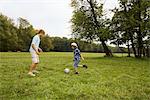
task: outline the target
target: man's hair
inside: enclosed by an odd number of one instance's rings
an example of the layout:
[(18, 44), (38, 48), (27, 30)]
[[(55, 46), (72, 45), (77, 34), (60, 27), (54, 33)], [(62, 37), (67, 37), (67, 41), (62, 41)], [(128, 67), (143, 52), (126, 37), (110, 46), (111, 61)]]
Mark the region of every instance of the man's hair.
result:
[(41, 29), (38, 31), (38, 34), (42, 33), (45, 34), (45, 31)]

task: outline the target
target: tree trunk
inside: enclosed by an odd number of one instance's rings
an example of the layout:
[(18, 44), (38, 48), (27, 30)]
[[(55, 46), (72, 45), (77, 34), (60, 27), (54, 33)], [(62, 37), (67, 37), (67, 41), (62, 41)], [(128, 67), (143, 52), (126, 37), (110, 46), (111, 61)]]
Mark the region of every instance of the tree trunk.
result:
[(111, 51), (109, 49), (106, 44), (102, 39), (101, 42), (102, 40), (102, 45), (105, 53), (107, 57), (108, 56), (113, 56)]
[(149, 59), (150, 55), (150, 50), (149, 46), (147, 46), (146, 51), (146, 55)]
[(130, 34), (130, 38), (132, 47), (134, 54), (135, 57), (137, 58), (135, 46), (133, 41), (133, 37), (130, 32), (129, 36)]
[[(129, 33), (129, 38), (130, 38), (131, 42), (131, 44), (133, 51), (135, 57), (137, 58), (135, 45), (134, 44), (134, 39), (132, 34), (133, 33)], [(125, 14), (126, 18), (129, 18), (128, 14), (127, 16), (128, 11), (127, 13), (127, 8), (125, 4), (122, 6), (124, 6), (124, 10), (126, 13)], [(132, 30), (130, 30), (128, 31), (130, 32), (131, 31), (132, 32)]]
[[(141, 34), (142, 36), (141, 31), (139, 28), (138, 35), (138, 57), (141, 58), (142, 56), (143, 44), (142, 38)], [(140, 26), (139, 27), (140, 29)]]
[[(142, 38), (141, 25), (141, 20), (142, 22), (141, 17), (141, 11), (139, 9), (138, 16), (138, 21), (139, 21), (137, 34), (138, 36), (137, 35), (138, 41), (138, 57), (141, 58), (142, 56), (143, 42)], [(138, 0), (138, 8), (141, 8), (141, 4), (140, 0)]]
[[(96, 16), (93, 4), (92, 0), (87, 0), (91, 8), (91, 12), (92, 12), (95, 25), (95, 30), (100, 28), (100, 26)], [(107, 46), (104, 40), (102, 39), (100, 39), (101, 42), (104, 49), (104, 51), (107, 57), (108, 56), (113, 56), (112, 53)]]
[(131, 57), (130, 54), (130, 50), (129, 39), (128, 41), (128, 46), (127, 44), (128, 48), (128, 56), (126, 57)]
[(143, 56), (146, 57), (146, 52), (145, 54), (146, 50), (144, 46), (143, 49)]

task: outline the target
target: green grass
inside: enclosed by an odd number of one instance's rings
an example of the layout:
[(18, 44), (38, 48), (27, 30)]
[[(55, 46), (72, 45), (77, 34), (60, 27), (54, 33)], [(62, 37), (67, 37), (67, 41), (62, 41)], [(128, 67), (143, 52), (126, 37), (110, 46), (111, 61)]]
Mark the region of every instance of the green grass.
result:
[[(76, 76), (73, 72), (72, 61), (73, 53), (60, 53), (58, 52), (44, 53), (40, 55), (40, 63), (38, 69), (41, 72), (35, 77), (31, 77), (27, 75), (29, 67), (28, 67), (31, 62), (31, 58), (29, 53), (15, 53), (0, 53), (0, 100), (59, 100), (150, 100), (150, 59), (139, 59), (123, 57), (121, 55), (115, 54), (119, 57), (108, 58), (102, 56), (105, 54), (91, 53), (85, 53), (83, 54), (86, 60), (80, 63), (86, 63), (89, 67), (88, 69), (80, 68), (79, 69), (80, 74)], [(64, 74), (64, 68), (68, 68), (72, 71), (68, 74)]]

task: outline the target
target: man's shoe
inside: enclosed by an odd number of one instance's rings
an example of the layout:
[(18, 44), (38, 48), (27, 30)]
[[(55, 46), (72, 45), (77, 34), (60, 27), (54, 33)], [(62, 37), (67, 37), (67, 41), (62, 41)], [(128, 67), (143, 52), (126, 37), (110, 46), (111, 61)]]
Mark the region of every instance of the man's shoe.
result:
[(32, 73), (35, 73), (39, 74), (39, 71), (35, 70), (33, 70)]
[(27, 74), (33, 77), (37, 76), (31, 72), (30, 72)]

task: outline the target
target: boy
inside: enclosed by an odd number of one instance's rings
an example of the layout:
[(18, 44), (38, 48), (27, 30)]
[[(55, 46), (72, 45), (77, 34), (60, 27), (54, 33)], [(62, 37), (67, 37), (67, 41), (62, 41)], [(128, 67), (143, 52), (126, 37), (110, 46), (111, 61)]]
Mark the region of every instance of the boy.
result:
[(39, 47), (40, 42), (40, 38), (42, 38), (45, 34), (44, 30), (40, 29), (42, 30), (39, 30), (35, 36), (33, 37), (31, 45), (29, 50), (31, 54), (32, 58), (32, 63), (29, 70), (28, 74), (31, 76), (35, 76), (34, 72), (35, 73), (38, 73), (38, 71), (36, 71), (36, 68), (39, 62), (39, 56), (41, 51), (42, 53), (42, 49), (40, 48)]
[(71, 43), (71, 47), (74, 51), (74, 64), (75, 74), (79, 74), (79, 72), (77, 70), (78, 66), (82, 66), (86, 68), (88, 67), (85, 65), (78, 65), (80, 61), (80, 59), (81, 57), (83, 61), (84, 60), (83, 56), (80, 54), (80, 50), (78, 49), (78, 45), (75, 43)]

